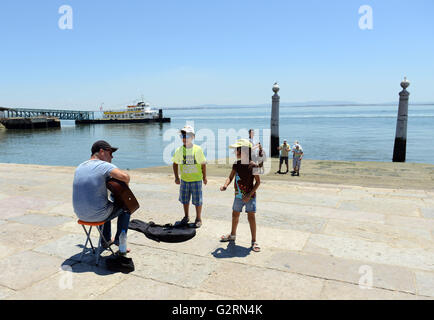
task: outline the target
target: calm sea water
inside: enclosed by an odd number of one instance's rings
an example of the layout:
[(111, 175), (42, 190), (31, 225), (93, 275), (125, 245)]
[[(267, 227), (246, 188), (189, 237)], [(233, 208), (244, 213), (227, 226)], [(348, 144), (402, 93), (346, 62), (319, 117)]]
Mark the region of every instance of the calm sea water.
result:
[[(93, 142), (100, 139), (106, 140), (120, 149), (114, 154), (113, 162), (121, 168), (137, 168), (166, 165), (163, 152), (172, 150), (175, 144), (179, 145), (180, 139), (172, 134), (188, 122), (193, 122), (196, 131), (205, 134), (204, 138), (197, 137), (196, 144), (206, 143), (210, 149), (205, 152), (208, 156), (221, 157), (231, 155), (227, 147), (229, 140), (218, 136), (219, 129), (234, 130), (254, 128), (259, 130), (257, 137), (265, 146), (269, 145), (269, 139), (265, 130), (270, 128), (270, 119), (271, 107), (225, 108), (183, 110), (168, 109), (164, 111), (164, 115), (172, 118), (171, 123), (159, 124), (107, 124), (75, 126), (74, 121), (62, 121), (62, 129), (24, 130), (0, 130), (0, 163), (27, 163), (49, 165), (76, 166), (90, 157), (90, 149)], [(304, 150), (306, 159), (360, 161), (381, 161), (388, 162), (392, 159), (396, 125), (397, 106), (329, 106), (325, 107), (280, 107), (280, 137), (282, 142), (285, 137), (291, 145), (295, 140), (299, 140)], [(407, 139), (407, 162), (429, 163), (434, 164), (434, 105), (429, 106), (410, 106)]]

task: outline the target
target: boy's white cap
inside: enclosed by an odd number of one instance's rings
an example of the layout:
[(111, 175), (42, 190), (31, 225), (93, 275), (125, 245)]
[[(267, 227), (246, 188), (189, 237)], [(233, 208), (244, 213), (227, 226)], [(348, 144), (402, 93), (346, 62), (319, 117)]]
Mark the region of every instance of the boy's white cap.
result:
[(184, 126), (180, 131), (182, 132), (195, 134), (194, 129), (192, 126), (188, 125)]

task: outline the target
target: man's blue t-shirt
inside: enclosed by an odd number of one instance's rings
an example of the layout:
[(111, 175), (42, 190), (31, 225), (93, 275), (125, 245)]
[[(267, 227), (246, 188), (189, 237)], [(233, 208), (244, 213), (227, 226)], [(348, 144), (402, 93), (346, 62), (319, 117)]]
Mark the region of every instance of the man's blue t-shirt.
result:
[(79, 165), (75, 172), (73, 184), (73, 204), (74, 210), (80, 220), (91, 222), (103, 221), (113, 212), (113, 204), (108, 199), (108, 194), (106, 184), (106, 182), (110, 176), (110, 172), (117, 167), (109, 162), (98, 160), (88, 160)]

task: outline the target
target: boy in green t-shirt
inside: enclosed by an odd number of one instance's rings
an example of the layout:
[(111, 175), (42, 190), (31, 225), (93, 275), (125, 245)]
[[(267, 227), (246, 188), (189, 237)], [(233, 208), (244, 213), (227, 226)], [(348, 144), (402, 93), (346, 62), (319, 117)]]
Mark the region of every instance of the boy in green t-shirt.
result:
[[(180, 185), (179, 201), (183, 204), (185, 217), (181, 221), (181, 225), (186, 225), (189, 221), (189, 208), (190, 198), (192, 198), (192, 202), (196, 209), (195, 227), (199, 228), (202, 223), (201, 218), (202, 202), (202, 180), (205, 185), (207, 184), (206, 171), (206, 159), (200, 146), (193, 144), (193, 140), (195, 136), (194, 129), (190, 126), (185, 126), (181, 131), (181, 135), (180, 136), (183, 142), (183, 146), (177, 148), (172, 159), (173, 165), (173, 170), (175, 177), (175, 183)], [(178, 171), (178, 165), (180, 165), (181, 175), (181, 179), (179, 178)]]

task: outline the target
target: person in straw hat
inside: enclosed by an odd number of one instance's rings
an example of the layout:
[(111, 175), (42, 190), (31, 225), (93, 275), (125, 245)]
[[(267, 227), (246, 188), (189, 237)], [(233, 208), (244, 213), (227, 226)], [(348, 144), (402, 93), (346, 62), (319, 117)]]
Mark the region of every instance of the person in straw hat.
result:
[(260, 184), (260, 175), (253, 175), (253, 168), (251, 164), (252, 145), (248, 139), (240, 139), (229, 147), (234, 149), (237, 157), (237, 161), (233, 165), (229, 176), (220, 190), (224, 192), (235, 177), (234, 187), (235, 189), (235, 195), (232, 210), (232, 226), (231, 233), (227, 235), (223, 235), (220, 240), (222, 242), (235, 241), (236, 237), (236, 232), (239, 220), (240, 213), (244, 206), (247, 213), (248, 220), (250, 227), (252, 240), (251, 241), (251, 250), (258, 253), (261, 249), (256, 241), (256, 222), (255, 218), (256, 208), (256, 192)]

